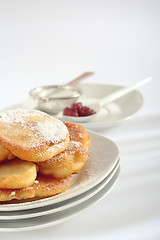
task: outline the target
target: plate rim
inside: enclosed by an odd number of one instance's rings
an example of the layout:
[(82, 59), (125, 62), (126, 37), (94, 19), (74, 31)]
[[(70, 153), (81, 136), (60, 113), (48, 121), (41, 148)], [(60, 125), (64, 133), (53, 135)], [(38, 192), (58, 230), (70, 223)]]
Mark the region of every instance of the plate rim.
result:
[[(116, 156), (113, 162), (111, 167), (96, 181), (90, 187), (88, 186), (84, 188), (80, 191), (78, 193), (76, 192), (72, 194), (69, 194), (69, 196), (62, 196), (62, 198), (55, 199), (54, 200), (54, 196), (47, 198), (45, 202), (44, 199), (42, 199), (40, 200), (27, 202), (22, 204), (23, 203), (9, 204), (0, 204), (0, 211), (21, 211), (27, 209), (43, 207), (43, 206), (50, 205), (55, 203), (59, 203), (72, 198), (85, 192), (91, 188), (92, 188), (102, 181), (105, 177), (109, 175), (109, 174), (115, 166), (118, 161), (118, 160), (120, 157), (120, 153), (119, 148), (115, 142), (108, 138), (98, 133), (88, 130), (87, 130), (89, 135), (94, 135), (90, 138), (93, 139), (93, 136), (98, 136), (98, 138), (101, 138), (108, 142), (110, 142), (115, 149), (116, 151)], [(91, 141), (93, 141), (92, 139)], [(51, 199), (52, 197), (53, 199)], [(48, 201), (47, 200), (48, 198)]]
[[(49, 222), (33, 226), (16, 228), (1, 228), (0, 226), (0, 232), (19, 232), (35, 230), (42, 229), (48, 227), (54, 226), (66, 221), (83, 212), (90, 207), (94, 205), (107, 195), (110, 192), (117, 182), (118, 181), (121, 169), (120, 164), (119, 166), (115, 173), (107, 184), (96, 194), (90, 198), (83, 202), (76, 205), (65, 210), (62, 210), (61, 213), (62, 215), (67, 212), (68, 212), (68, 215), (64, 217), (61, 217), (56, 220), (55, 219)], [(74, 208), (74, 212), (72, 212), (73, 210)], [(85, 206), (83, 205), (88, 204)], [(43, 218), (43, 216), (40, 217)], [(79, 208), (78, 210), (76, 209)], [(48, 214), (51, 215), (53, 214)]]
[[(135, 92), (141, 99), (141, 104), (137, 110), (132, 114), (130, 114), (130, 115), (118, 120), (112, 121), (107, 121), (109, 122), (104, 121), (100, 122), (100, 125), (102, 126), (97, 127), (96, 128), (100, 129), (111, 126), (112, 125), (114, 125), (126, 120), (127, 120), (131, 118), (137, 113), (141, 110), (140, 109), (144, 106), (144, 98), (142, 94), (139, 90), (136, 89), (132, 91)], [(98, 83), (94, 83), (88, 82), (86, 83), (81, 83), (77, 84), (77, 86), (90, 85), (99, 86), (103, 87), (103, 86), (107, 87), (107, 86), (119, 88), (124, 88), (127, 86), (123, 85), (110, 84)], [(90, 122), (86, 123), (79, 123), (81, 124), (85, 127), (89, 129), (90, 129), (91, 126), (92, 130), (95, 126), (95, 125), (97, 126), (98, 122)]]
[[(44, 207), (43, 207), (42, 206), (42, 211), (39, 211), (39, 208), (35, 208), (37, 209), (36, 213), (27, 213), (20, 215), (10, 215), (2, 216), (0, 212), (0, 221), (7, 220), (18, 220), (22, 219), (33, 218), (46, 215), (49, 214), (54, 214), (67, 209), (83, 202), (90, 199), (92, 197), (100, 191), (101, 191), (103, 187), (104, 187), (108, 184), (115, 174), (120, 166), (120, 158), (112, 170), (109, 175), (98, 184), (84, 193), (83, 193), (79, 195), (75, 196), (76, 200), (70, 203), (66, 203), (65, 206), (63, 202), (62, 202), (62, 206), (51, 208), (53, 207), (52, 204), (50, 205), (49, 206), (49, 210), (43, 210)], [(67, 202), (72, 199), (72, 198), (65, 201), (64, 202)], [(32, 210), (33, 209), (29, 209), (25, 211), (28, 212), (28, 210)], [(23, 210), (21, 211), (17, 211), (20, 212), (24, 212)], [(13, 212), (15, 213), (17, 212), (15, 211)], [(47, 206), (44, 206), (47, 207), (48, 207), (48, 205)], [(80, 199), (79, 197), (80, 195)], [(10, 211), (12, 212), (14, 211)], [(86, 196), (83, 196), (84, 195)]]
[[(131, 118), (137, 114), (141, 109), (144, 105), (144, 98), (141, 92), (137, 89), (134, 89), (136, 90), (132, 90), (141, 98), (141, 103), (140, 105), (134, 113), (130, 114), (127, 116), (123, 118), (113, 121), (107, 121), (109, 122), (104, 121), (100, 122), (96, 122), (80, 123), (82, 125), (86, 128), (92, 130), (105, 129), (111, 126), (118, 124)], [(31, 103), (29, 105), (29, 101), (31, 101), (33, 102), (33, 100), (29, 95), (28, 98), (22, 102), (17, 105), (5, 107), (5, 108), (0, 111), (6, 111), (10, 109), (14, 109), (18, 107), (21, 108), (38, 109), (34, 106), (34, 103)], [(85, 83), (81, 83), (77, 84), (77, 87), (85, 85), (103, 86), (108, 87), (106, 86), (121, 88), (126, 87), (125, 85), (107, 84), (103, 83), (87, 82)], [(52, 115), (57, 118), (58, 118), (62, 121), (64, 121), (64, 119), (60, 116), (56, 115)], [(51, 115), (53, 114), (47, 113)]]

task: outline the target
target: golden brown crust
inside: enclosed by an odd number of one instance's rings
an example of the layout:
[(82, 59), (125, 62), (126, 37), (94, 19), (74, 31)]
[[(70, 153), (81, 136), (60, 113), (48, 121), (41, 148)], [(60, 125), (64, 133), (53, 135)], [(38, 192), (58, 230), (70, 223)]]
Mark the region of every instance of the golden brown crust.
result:
[(44, 113), (38, 111), (26, 110), (15, 110), (0, 114), (0, 196), (0, 202), (9, 201), (31, 201), (35, 199), (47, 197), (55, 195), (64, 191), (69, 187), (71, 180), (71, 174), (77, 173), (84, 165), (89, 156), (87, 149), (89, 148), (90, 142), (91, 140), (85, 128), (79, 124), (68, 122), (62, 122)]
[(14, 189), (25, 188), (32, 185), (36, 178), (37, 174), (37, 166), (32, 162), (24, 161), (17, 158), (14, 159), (9, 161), (5, 161), (5, 162), (0, 164), (0, 189)]
[(74, 173), (81, 169), (83, 167), (89, 156), (89, 155), (86, 149), (80, 142), (70, 141), (68, 146), (66, 150), (55, 156), (49, 160), (39, 163), (37, 163), (39, 169), (39, 173), (40, 172), (45, 175), (51, 175), (58, 179), (63, 178), (69, 176)]
[(36, 197), (40, 198), (49, 197), (60, 193), (66, 190), (69, 186), (71, 181), (71, 177), (68, 177), (60, 180), (56, 180), (56, 179), (50, 176), (38, 176), (37, 179), (31, 187), (27, 187), (27, 188), (11, 190), (7, 189), (0, 189), (0, 202), (5, 201), (11, 201), (12, 199), (16, 199), (20, 200), (25, 199), (33, 199)]
[(70, 122), (64, 121), (64, 123), (66, 126), (69, 132), (70, 140), (70, 141), (74, 141), (81, 142), (86, 149), (88, 149), (90, 145), (91, 140), (85, 128), (81, 125), (77, 123)]
[(9, 111), (0, 115), (0, 142), (4, 148), (14, 155), (21, 159), (29, 161), (44, 161), (65, 150), (68, 145), (69, 139), (68, 131), (65, 125), (59, 120), (39, 111), (21, 110), (12, 110), (14, 111)]
[(0, 144), (0, 163), (6, 160), (11, 160), (12, 159), (16, 157), (7, 150)]
[[(18, 145), (12, 144), (12, 142), (7, 141), (3, 140), (1, 143), (6, 150), (7, 148), (9, 152), (10, 150), (11, 155), (14, 155), (23, 160), (35, 162), (42, 162), (47, 160), (63, 151), (67, 148), (69, 141), (69, 134), (67, 134), (66, 137), (66, 139), (62, 141), (57, 144), (52, 144), (52, 143), (37, 147), (32, 147), (28, 148)], [(1, 137), (0, 139), (1, 141)]]

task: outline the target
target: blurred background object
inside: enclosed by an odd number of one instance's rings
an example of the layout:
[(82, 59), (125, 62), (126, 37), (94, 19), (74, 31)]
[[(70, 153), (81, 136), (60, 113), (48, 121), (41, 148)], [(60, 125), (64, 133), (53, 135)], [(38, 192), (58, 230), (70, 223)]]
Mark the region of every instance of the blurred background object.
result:
[(0, 79), (1, 83), (0, 94), (0, 107), (1, 109), (8, 105), (23, 101), (28, 97), (29, 90), (37, 86), (55, 84), (63, 84), (71, 80), (76, 76), (85, 71), (93, 71), (97, 74), (85, 81), (92, 82), (123, 85), (131, 84), (150, 75), (153, 77), (152, 85), (145, 86), (142, 90), (143, 94), (149, 94), (150, 99), (146, 99), (147, 109), (141, 112), (147, 114), (148, 110), (154, 113), (158, 110), (159, 92), (160, 34), (160, 1), (156, 0), (126, 1), (128, 0), (83, 0), (79, 1), (69, 0), (21, 0), (0, 0)]

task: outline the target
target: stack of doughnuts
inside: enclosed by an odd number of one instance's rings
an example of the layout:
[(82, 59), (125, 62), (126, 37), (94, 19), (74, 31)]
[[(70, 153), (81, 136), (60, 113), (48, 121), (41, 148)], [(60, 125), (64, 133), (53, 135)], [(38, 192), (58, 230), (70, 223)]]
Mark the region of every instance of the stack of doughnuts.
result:
[(64, 191), (69, 187), (71, 180), (71, 175), (77, 173), (83, 167), (89, 156), (88, 151), (91, 140), (84, 127), (79, 124), (70, 122), (63, 122), (41, 111), (18, 109), (16, 110), (11, 110), (0, 114), (0, 202), (9, 201), (15, 199), (20, 201), (26, 199), (29, 201), (34, 199), (52, 196), (60, 193)]

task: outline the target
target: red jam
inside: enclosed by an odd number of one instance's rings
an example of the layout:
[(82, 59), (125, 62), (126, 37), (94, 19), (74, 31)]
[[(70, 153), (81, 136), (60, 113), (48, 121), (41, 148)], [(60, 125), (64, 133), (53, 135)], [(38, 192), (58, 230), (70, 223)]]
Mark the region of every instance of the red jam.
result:
[(89, 108), (90, 107), (84, 106), (83, 106), (81, 102), (76, 103), (72, 104), (70, 108), (68, 107), (65, 108), (63, 112), (63, 115), (71, 116), (76, 117), (80, 117), (92, 115), (96, 113), (94, 110)]

